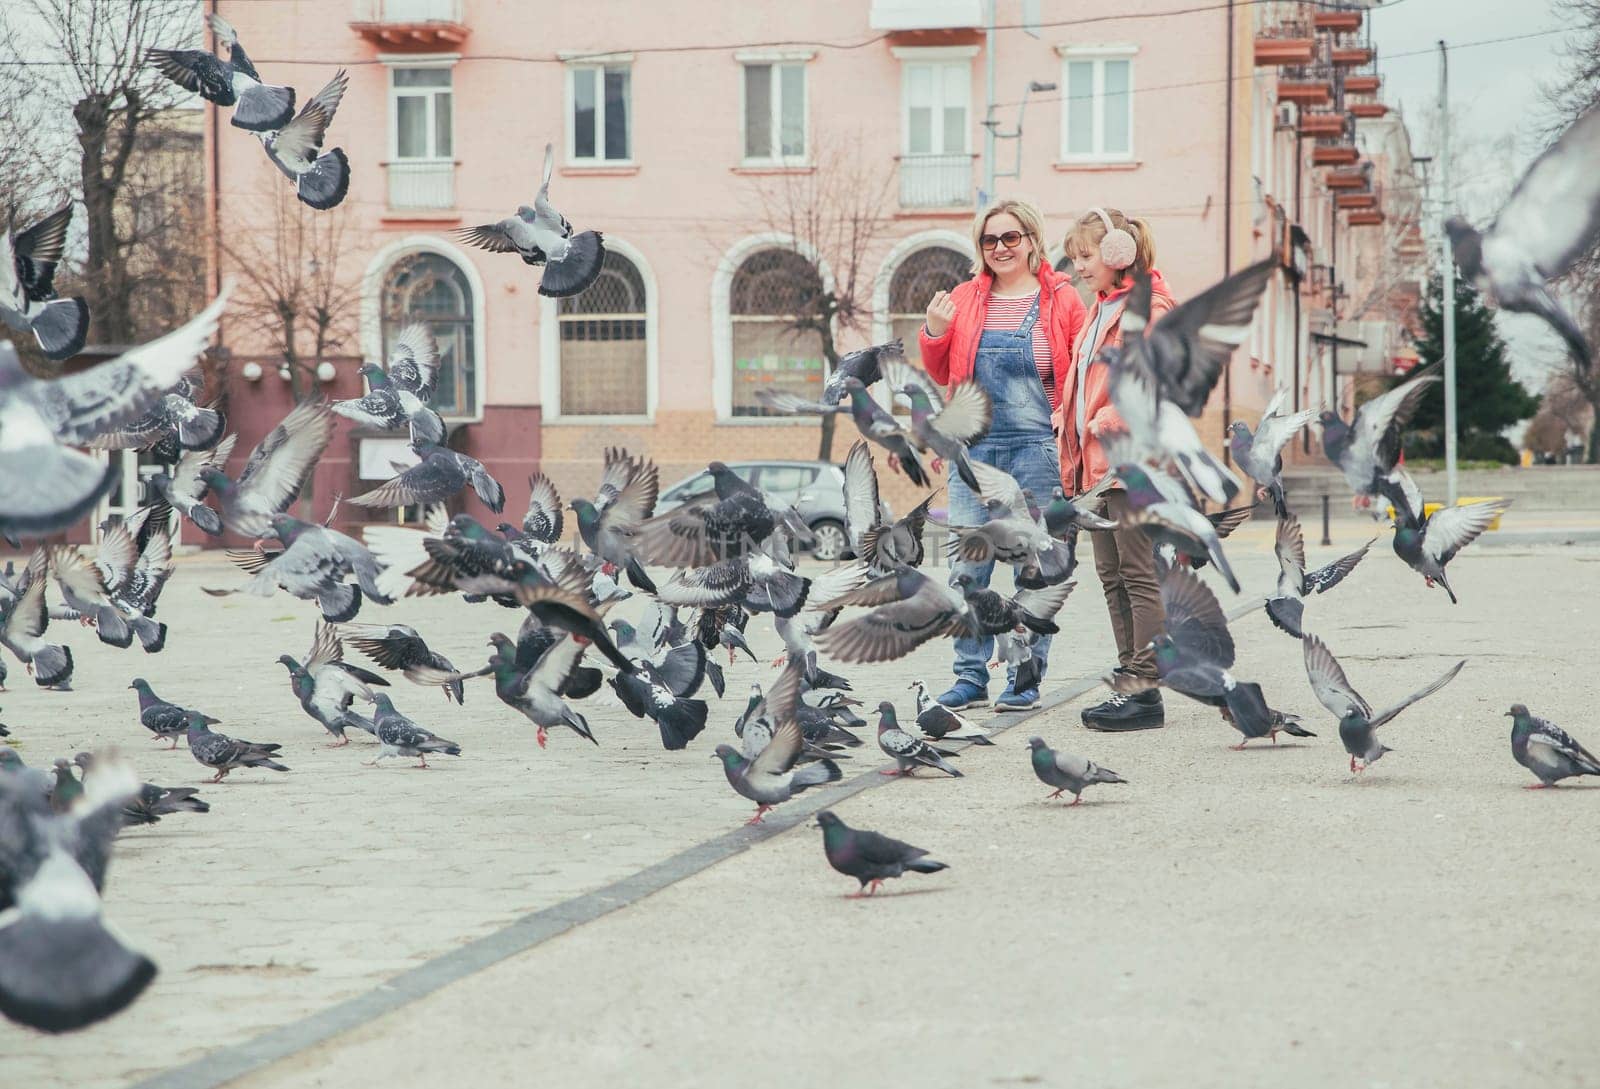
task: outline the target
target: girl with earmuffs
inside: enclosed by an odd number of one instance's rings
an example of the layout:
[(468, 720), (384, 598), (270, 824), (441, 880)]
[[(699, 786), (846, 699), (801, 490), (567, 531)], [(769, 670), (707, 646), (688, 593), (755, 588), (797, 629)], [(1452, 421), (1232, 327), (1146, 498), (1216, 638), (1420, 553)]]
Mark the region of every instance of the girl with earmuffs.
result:
[[(1096, 357), (1106, 345), (1120, 346), (1122, 314), (1136, 276), (1145, 273), (1152, 280), (1151, 322), (1176, 305), (1160, 273), (1154, 267), (1154, 243), (1148, 223), (1115, 209), (1095, 207), (1082, 216), (1068, 232), (1063, 246), (1079, 277), (1094, 292), (1095, 300), (1073, 345), (1062, 397), (1052, 422), (1057, 434), (1064, 491), (1078, 496), (1099, 482), (1109, 470), (1101, 436), (1127, 429), (1109, 400), (1108, 366)], [(1104, 590), (1119, 657), (1118, 671), (1152, 679), (1157, 676), (1151, 642), (1162, 633), (1164, 619), (1151, 539), (1138, 527), (1092, 534), (1095, 563)], [(1118, 731), (1157, 728), (1165, 722), (1160, 690), (1153, 688), (1134, 695), (1117, 694), (1082, 713), (1083, 724), (1092, 729)], [(1130, 513), (1125, 489), (1114, 487), (1105, 492), (1103, 516), (1121, 522)]]

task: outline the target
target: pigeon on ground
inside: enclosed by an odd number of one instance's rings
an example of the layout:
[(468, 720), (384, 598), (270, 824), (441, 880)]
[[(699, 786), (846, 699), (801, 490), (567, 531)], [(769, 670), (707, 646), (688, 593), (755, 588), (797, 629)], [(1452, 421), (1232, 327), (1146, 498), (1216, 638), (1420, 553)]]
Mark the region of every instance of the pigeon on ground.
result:
[(220, 472), (231, 455), (236, 441), (236, 435), (228, 435), (208, 451), (189, 451), (182, 454), (172, 467), (147, 479), (154, 497), (150, 502), (151, 512), (148, 518), (163, 526), (170, 520), (166, 510), (175, 510), (209, 536), (219, 536), (223, 530), (223, 522), (218, 512), (203, 502), (210, 489), (203, 476), (205, 469)]
[[(164, 816), (182, 812), (206, 813), (210, 811), (210, 805), (198, 797), (199, 789), (190, 787), (165, 787), (145, 782), (139, 784), (137, 791), (123, 806), (123, 818), (125, 826), (157, 823)], [(88, 752), (80, 752), (74, 755), (73, 763), (82, 770), (86, 778), (92, 773), (96, 763), (94, 755)]]
[(290, 769), (277, 761), (276, 755), (281, 745), (243, 741), (209, 730), (204, 716), (190, 710), (187, 714), (186, 728), (190, 752), (198, 762), (217, 771), (210, 782), (219, 783), (235, 768), (264, 768), (282, 772)]
[(1305, 570), (1306, 562), (1302, 530), (1297, 517), (1291, 512), (1279, 516), (1275, 542), (1275, 551), (1280, 570), (1276, 590), (1265, 602), (1265, 611), (1274, 625), (1291, 636), (1299, 639), (1304, 633), (1302, 629), (1304, 598), (1310, 594), (1326, 592), (1348, 576), (1366, 555), (1376, 538), (1371, 539), (1359, 549), (1309, 573)]
[(53, 761), (54, 781), (50, 796), (50, 804), (53, 812), (60, 814), (68, 812), (84, 793), (84, 787), (75, 776), (75, 765), (63, 758), (58, 758)]
[(103, 922), (101, 897), (114, 839), (122, 825), (122, 808), (137, 790), (138, 781), (127, 764), (105, 759), (85, 781), (83, 795), (68, 813), (58, 815), (24, 783), (0, 774), (0, 909), (0, 1013), (20, 1024), (52, 1034), (82, 1028), (116, 1014), (136, 999), (157, 973), (152, 960), (131, 948)]
[(1190, 421), (1200, 417), (1218, 379), (1235, 349), (1248, 335), (1258, 300), (1279, 264), (1271, 256), (1233, 274), (1165, 314), (1158, 324), (1150, 325), (1151, 280), (1147, 275), (1137, 277), (1121, 316), (1123, 345), (1101, 350), (1110, 367), (1110, 398), (1140, 453), (1172, 464), (1191, 488), (1225, 507), (1241, 489), (1237, 478), (1201, 442)]
[(869, 387), (882, 380), (893, 363), (904, 363), (904, 345), (900, 338), (891, 341), (850, 352), (841, 357), (836, 367), (825, 381), (821, 399), (823, 404), (836, 405), (847, 395), (843, 384), (847, 378), (854, 378)]
[(121, 470), (74, 448), (138, 418), (192, 369), (214, 336), (227, 294), (226, 288), (202, 313), (172, 333), (123, 353), (115, 359), (56, 379), (35, 379), (26, 372), (10, 343), (0, 343), (0, 425), (6, 433), (0, 448), (0, 533), (38, 536), (66, 527), (90, 511), (117, 480)]
[(1275, 511), (1280, 518), (1288, 513), (1282, 479), (1282, 450), (1295, 433), (1316, 418), (1316, 413), (1309, 409), (1285, 416), (1281, 412), (1288, 391), (1280, 390), (1269, 403), (1259, 421), (1254, 435), (1244, 421), (1236, 420), (1229, 425), (1230, 448), (1234, 462), (1272, 499)]
[(370, 734), (376, 733), (375, 721), (352, 710), (355, 699), (374, 704), (376, 697), (370, 686), (388, 686), (387, 680), (361, 667), (344, 661), (342, 640), (331, 625), (320, 623), (315, 627), (313, 643), (303, 664), (287, 653), (277, 659), (289, 672), (292, 690), (306, 714), (323, 726), (336, 740), (332, 748), (350, 743), (345, 730), (354, 727)]
[(704, 699), (690, 698), (704, 676), (706, 661), (703, 648), (691, 642), (669, 650), (658, 662), (636, 657), (634, 672), (617, 674), (609, 681), (626, 709), (636, 717), (652, 719), (658, 726), (663, 746), (668, 751), (681, 750), (704, 730), (709, 707)]
[(504, 490), (480, 462), (470, 456), (427, 441), (413, 439), (410, 447), (420, 460), (375, 489), (348, 499), (352, 504), (372, 508), (387, 508), (444, 503), (468, 484), (486, 506), (497, 513), (504, 507)]
[(424, 639), (414, 628), (399, 624), (361, 624), (344, 626), (340, 634), (354, 647), (385, 669), (401, 671), (408, 681), (426, 687), (440, 686), (448, 701), (464, 702), (463, 686), (459, 678), (441, 683), (437, 678), (438, 672), (455, 673), (455, 667), (447, 658), (430, 649)]
[(526, 264), (546, 266), (538, 289), (540, 294), (553, 297), (575, 296), (588, 288), (601, 274), (605, 254), (602, 234), (596, 231), (574, 232), (572, 226), (549, 202), (549, 187), (555, 164), (554, 144), (546, 144), (541, 186), (532, 206), (520, 206), (515, 215), (492, 224), (456, 229), (453, 233), (464, 243), (492, 252), (518, 254)]
[(1539, 789), (1556, 786), (1561, 779), (1589, 775), (1600, 776), (1600, 761), (1564, 729), (1545, 719), (1533, 716), (1525, 704), (1512, 704), (1506, 715), (1513, 718), (1511, 741), (1513, 757), (1539, 779), (1539, 783), (1527, 785), (1526, 789)]
[(172, 390), (158, 399), (151, 409), (135, 420), (118, 428), (100, 432), (87, 444), (94, 449), (147, 451), (162, 465), (173, 465), (185, 452), (204, 451), (216, 447), (223, 437), (227, 418), (214, 407), (197, 405), (194, 398), (201, 392), (202, 380), (197, 373), (184, 376)]
[(906, 656), (927, 641), (942, 636), (958, 636), (972, 633), (972, 618), (965, 599), (957, 589), (908, 567), (871, 581), (818, 607), (831, 610), (853, 605), (871, 608), (866, 614), (830, 625), (815, 636), (817, 645), (837, 660), (850, 663), (869, 663), (895, 660)]
[(28, 569), (30, 577), (18, 596), (5, 608), (0, 628), (0, 643), (25, 663), (38, 686), (68, 691), (74, 667), (72, 652), (68, 646), (46, 642), (42, 637), (48, 626), (49, 614), (45, 594), (47, 583), (47, 553), (41, 548), (35, 552)]
[[(325, 621), (339, 624), (353, 619), (359, 611), (363, 594), (382, 606), (393, 602), (377, 584), (380, 567), (374, 555), (352, 538), (331, 529), (284, 514), (272, 514), (269, 521), (270, 532), (286, 547), (277, 553), (248, 552), (229, 555), (243, 570), (255, 576), (236, 590), (202, 589), (216, 597), (240, 592), (268, 598), (279, 588), (302, 600), (316, 601)], [(353, 575), (356, 584), (343, 581)]]
[(270, 161), (295, 184), (297, 199), (315, 210), (328, 210), (342, 202), (348, 192), (350, 173), (348, 158), (340, 147), (321, 153), (324, 136), (348, 86), (348, 74), (341, 68), (320, 91), (302, 107), (297, 115), (280, 129), (256, 132)]
[[(1324, 411), (1319, 415), (1325, 457), (1340, 469), (1355, 495), (1355, 505), (1365, 507), (1384, 490), (1385, 481), (1393, 487), (1409, 483), (1409, 477), (1397, 466), (1402, 452), (1401, 430), (1417, 409), (1432, 384), (1440, 380), (1440, 375), (1431, 368), (1358, 406), (1351, 422), (1347, 424), (1333, 411)], [(1418, 496), (1405, 502), (1420, 518), (1421, 504)]]
[(653, 515), (659, 489), (658, 470), (648, 458), (630, 458), (625, 450), (609, 448), (605, 452), (605, 467), (600, 487), (594, 502), (575, 497), (568, 506), (574, 511), (580, 535), (586, 546), (606, 564), (608, 571), (624, 570), (633, 586), (654, 594), (657, 588), (645, 571), (638, 552), (640, 528)]
[(1396, 525), (1393, 543), (1395, 553), (1423, 577), (1428, 588), (1436, 584), (1445, 589), (1452, 604), (1457, 604), (1456, 595), (1446, 579), (1445, 567), (1458, 552), (1488, 529), (1512, 505), (1509, 499), (1486, 500), (1462, 506), (1444, 507), (1430, 515), (1424, 514), (1420, 505), (1414, 510), (1401, 493), (1386, 483), (1382, 486), (1396, 511)]
[(79, 353), (86, 341), (89, 324), (89, 309), (82, 297), (59, 298), (53, 287), (54, 272), (63, 255), (73, 205), (69, 203), (19, 233), (9, 219), (0, 241), (0, 321), (18, 332), (31, 332), (47, 358), (62, 360)]
[(1338, 718), (1341, 740), (1350, 756), (1350, 771), (1362, 772), (1390, 749), (1379, 742), (1376, 730), (1413, 704), (1438, 691), (1455, 678), (1467, 662), (1463, 659), (1435, 681), (1393, 706), (1376, 713), (1362, 696), (1353, 689), (1340, 665), (1323, 642), (1314, 635), (1306, 634), (1302, 641), (1306, 671), (1314, 693), (1325, 708)]
[(934, 455), (929, 467), (935, 474), (942, 473), (946, 462), (950, 464), (965, 483), (975, 492), (980, 490), (979, 480), (973, 472), (968, 447), (987, 433), (993, 414), (992, 400), (976, 381), (961, 382), (945, 397), (930, 380), (917, 380), (909, 366), (901, 364), (909, 379), (893, 388), (910, 401), (912, 421), (911, 435), (918, 449)]
[(969, 741), (981, 746), (994, 746), (985, 731), (954, 711), (929, 697), (924, 682), (918, 678), (909, 687), (916, 692), (917, 710), (916, 725), (923, 736), (938, 741), (960, 742)]
[(140, 723), (151, 732), (154, 740), (169, 740), (169, 749), (176, 749), (178, 739), (186, 734), (190, 714), (198, 714), (204, 725), (217, 724), (220, 720), (185, 708), (166, 701), (157, 696), (148, 681), (143, 678), (134, 678), (128, 687), (136, 691), (138, 700)]
[(1455, 261), (1464, 276), (1499, 308), (1538, 315), (1565, 341), (1572, 356), (1587, 370), (1591, 363), (1591, 351), (1581, 330), (1550, 290), (1549, 282), (1565, 275), (1581, 257), (1590, 252), (1600, 232), (1600, 177), (1592, 167), (1600, 153), (1600, 108), (1590, 107), (1528, 168), (1491, 226), (1481, 234), (1465, 220), (1455, 215), (1444, 223)]
[(53, 776), (39, 769), (27, 766), (15, 749), (5, 746), (0, 746), (0, 780), (10, 776), (12, 782), (19, 784), (29, 796), (47, 802), (51, 794), (54, 783)]
[(943, 772), (952, 777), (962, 777), (962, 773), (947, 762), (946, 758), (955, 754), (935, 747), (899, 728), (894, 705), (889, 701), (882, 701), (879, 705), (878, 743), (881, 750), (897, 762), (896, 769), (882, 769), (880, 774), (911, 776), (918, 767), (927, 767)]
[(757, 812), (746, 824), (762, 823), (765, 813), (805, 789), (842, 779), (842, 772), (833, 760), (824, 758), (797, 766), (804, 744), (802, 731), (796, 717), (802, 683), (802, 670), (798, 663), (790, 662), (765, 698), (772, 725), (772, 739), (756, 757), (748, 759), (731, 745), (719, 744), (714, 755), (721, 761), (728, 783), (738, 794), (758, 804)]
[(924, 537), (929, 508), (937, 493), (931, 493), (902, 518), (891, 523), (880, 500), (878, 483), (869, 446), (865, 439), (858, 439), (851, 447), (843, 465), (846, 526), (852, 552), (877, 575), (901, 566), (919, 567), (925, 558)]
[(831, 867), (840, 873), (858, 879), (859, 889), (845, 898), (853, 898), (874, 895), (884, 880), (901, 876), (904, 872), (933, 873), (948, 869), (947, 864), (927, 858), (928, 851), (871, 831), (851, 828), (830, 810), (822, 810), (817, 815), (817, 823), (822, 829), (825, 855)]
[(1058, 798), (1064, 791), (1070, 791), (1075, 797), (1068, 807), (1080, 805), (1082, 792), (1087, 786), (1100, 783), (1127, 784), (1126, 780), (1115, 772), (1102, 768), (1085, 758), (1051, 749), (1042, 738), (1036, 736), (1029, 739), (1030, 759), (1034, 773), (1045, 784), (1056, 788), (1046, 799)]
[(232, 125), (248, 131), (269, 132), (283, 128), (293, 118), (296, 95), (292, 87), (265, 84), (239, 42), (233, 27), (221, 16), (213, 12), (208, 17), (218, 47), (228, 51), (229, 59), (224, 61), (209, 51), (149, 49), (146, 56), (159, 71), (174, 83), (216, 105), (233, 107)]
[(326, 401), (309, 401), (296, 405), (272, 431), (253, 449), (237, 481), (230, 480), (220, 468), (200, 468), (200, 478), (218, 498), (223, 523), (234, 532), (257, 538), (269, 532), (273, 515), (285, 512), (299, 497), (303, 484), (323, 455), (332, 437), (335, 425), (333, 415)]
[(397, 711), (388, 695), (383, 693), (375, 693), (375, 708), (376, 735), (381, 745), (379, 753), (367, 764), (374, 767), (382, 759), (390, 757), (415, 758), (419, 760), (418, 769), (427, 769), (426, 756), (429, 752), (457, 756), (461, 755), (461, 747), (456, 743), (440, 737), (427, 730)]
[(361, 398), (333, 402), (330, 410), (364, 426), (390, 431), (409, 426), (413, 438), (437, 444), (444, 444), (446, 431), (442, 418), (428, 405), (436, 389), (440, 365), (438, 346), (430, 327), (424, 323), (414, 323), (401, 330), (390, 349), (387, 372), (373, 363), (364, 364), (360, 371), (369, 384), (369, 392)]

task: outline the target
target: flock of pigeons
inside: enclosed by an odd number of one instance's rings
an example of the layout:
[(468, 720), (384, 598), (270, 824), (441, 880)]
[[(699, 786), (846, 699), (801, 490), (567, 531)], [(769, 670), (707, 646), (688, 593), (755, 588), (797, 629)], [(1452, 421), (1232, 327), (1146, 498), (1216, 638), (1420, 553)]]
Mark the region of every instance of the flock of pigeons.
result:
[[(866, 722), (841, 666), (901, 659), (932, 639), (989, 633), (1021, 676), (1073, 590), (1079, 534), (1118, 528), (1092, 511), (1098, 496), (1034, 495), (967, 452), (989, 425), (989, 396), (972, 382), (944, 391), (906, 361), (897, 342), (846, 356), (816, 403), (776, 394), (768, 405), (785, 413), (850, 413), (862, 436), (845, 459), (847, 522), (855, 562), (803, 576), (795, 560), (809, 533), (795, 509), (712, 461), (710, 493), (658, 514), (659, 471), (649, 458), (608, 448), (597, 494), (564, 503), (550, 479), (535, 473), (522, 521), (489, 527), (443, 507), (467, 487), (498, 515), (505, 491), (480, 462), (452, 450), (431, 400), (440, 370), (437, 346), (425, 325), (403, 330), (361, 399), (297, 404), (230, 477), (234, 438), (192, 374), (225, 306), (227, 291), (183, 328), (89, 370), (54, 381), (28, 377), (7, 345), (0, 355), (0, 531), (37, 538), (81, 520), (104, 493), (106, 469), (82, 448), (146, 449), (163, 465), (143, 508), (102, 525), (99, 547), (41, 546), (0, 581), (0, 640), (43, 687), (70, 688), (73, 654), (45, 638), (50, 620), (83, 622), (107, 645), (159, 654), (169, 633), (154, 613), (170, 576), (174, 519), (255, 539), (254, 547), (227, 554), (250, 578), (213, 594), (288, 592), (321, 612), (307, 653), (279, 657), (301, 709), (341, 746), (356, 732), (376, 739), (370, 762), (462, 755), (462, 747), (400, 712), (387, 692), (392, 674), (461, 703), (470, 680), (492, 678), (496, 698), (529, 721), (541, 748), (558, 727), (599, 745), (582, 705), (606, 689), (632, 716), (655, 723), (665, 750), (685, 750), (703, 733), (738, 655), (756, 660), (744, 633), (764, 613), (785, 645), (784, 668), (767, 690), (755, 683), (728, 741), (714, 747), (730, 788), (757, 806), (751, 824), (805, 789), (838, 780)], [(1311, 690), (1334, 717), (1353, 772), (1384, 756), (1378, 728), (1454, 679), (1465, 662), (1388, 708), (1374, 710), (1305, 621), (1306, 600), (1350, 576), (1372, 545), (1312, 572), (1280, 479), (1282, 447), (1314, 417), (1271, 405), (1255, 430), (1234, 424), (1230, 450), (1252, 489), (1202, 444), (1193, 427), (1234, 347), (1244, 340), (1273, 265), (1262, 261), (1222, 281), (1149, 325), (1150, 283), (1137, 283), (1125, 310), (1123, 347), (1105, 350), (1113, 401), (1128, 430), (1109, 444), (1114, 474), (1159, 559), (1166, 628), (1155, 642), (1157, 680), (1115, 672), (1106, 681), (1119, 694), (1158, 684), (1215, 708), (1242, 740), (1313, 735), (1296, 715), (1272, 707), (1258, 683), (1235, 677), (1235, 646), (1216, 592), (1195, 571), (1211, 564), (1233, 593), (1241, 590), (1221, 543), (1261, 497), (1275, 504), (1280, 575), (1264, 611), (1300, 647)], [(103, 920), (99, 892), (119, 829), (210, 808), (194, 788), (140, 783), (120, 759), (82, 754), (36, 770), (0, 746), (0, 1013), (46, 1031), (77, 1029), (125, 1008), (157, 971)], [(1322, 413), (1323, 447), (1362, 503), (1392, 508), (1395, 554), (1454, 599), (1445, 567), (1507, 508), (1499, 500), (1431, 511), (1400, 462), (1400, 429), (1436, 376), (1425, 373), (1360, 406), (1350, 422)], [(189, 51), (155, 51), (161, 70), (234, 112), (234, 124), (254, 131), (309, 204), (343, 189), (344, 156), (319, 149), (343, 85), (342, 74), (294, 116), (294, 90), (263, 84), (226, 23), (211, 17), (230, 59)], [(361, 540), (291, 513), (340, 416), (410, 436), (417, 461), (353, 503), (425, 508), (425, 528), (367, 526)], [(984, 524), (944, 526), (952, 555), (1017, 567), (1011, 595), (922, 572), (932, 496), (898, 520), (879, 501), (873, 445), (916, 482), (948, 463), (985, 501)], [(486, 665), (462, 670), (404, 623), (354, 622), (364, 606), (431, 594), (512, 610), (516, 635), (491, 634)], [(214, 784), (241, 769), (288, 773), (279, 744), (229, 737), (203, 712), (164, 699), (134, 678), (141, 726), (211, 771)], [(877, 742), (898, 776), (926, 769), (961, 778), (950, 743), (991, 744), (984, 729), (929, 698), (918, 681), (914, 717), (878, 702)], [(546, 264), (545, 285), (566, 292), (602, 253), (599, 234), (575, 235), (541, 191), (532, 209), (472, 233), (474, 243)], [(871, 893), (889, 877), (944, 870), (926, 851), (819, 813), (827, 862)], [(59, 342), (48, 286), (65, 221), (7, 237), (25, 317), (43, 344)], [(1600, 762), (1565, 732), (1514, 704), (1513, 753), (1545, 785), (1600, 770)], [(1055, 797), (1123, 778), (1033, 737), (1030, 764)], [(1509, 265), (1496, 225), (1479, 248), (1483, 273), (1511, 304)], [(646, 605), (632, 623), (609, 614), (635, 596)], [(1543, 158), (1572, 152), (1571, 132)], [(908, 418), (886, 408), (898, 396), (910, 405)], [(347, 644), (377, 668), (345, 660)], [(563, 546), (570, 509), (575, 541)]]

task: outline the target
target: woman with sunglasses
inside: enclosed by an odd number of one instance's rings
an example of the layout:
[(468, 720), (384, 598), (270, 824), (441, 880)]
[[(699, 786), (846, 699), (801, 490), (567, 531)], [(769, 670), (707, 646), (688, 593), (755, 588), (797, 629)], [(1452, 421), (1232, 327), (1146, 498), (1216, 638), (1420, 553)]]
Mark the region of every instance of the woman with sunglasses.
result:
[[(973, 224), (974, 278), (931, 298), (919, 338), (923, 363), (932, 379), (951, 386), (975, 379), (990, 394), (994, 410), (989, 432), (969, 449), (972, 458), (1006, 471), (1042, 505), (1061, 484), (1057, 447), (1052, 431), (1052, 414), (1060, 400), (1070, 348), (1084, 321), (1084, 306), (1067, 277), (1056, 272), (1045, 259), (1042, 216), (1030, 203), (1002, 199), (978, 214)], [(956, 639), (953, 684), (937, 701), (952, 709), (987, 706), (992, 637)], [(984, 504), (952, 471), (948, 480), (948, 516), (951, 524), (978, 525), (988, 520)], [(1017, 690), (1013, 666), (1005, 690), (994, 703), (998, 711), (1025, 710), (1039, 705), (1036, 685)], [(950, 583), (964, 573), (986, 588), (994, 565), (953, 563)], [(1033, 647), (1040, 679), (1047, 668), (1048, 636)]]
[[(1095, 486), (1109, 471), (1102, 437), (1127, 428), (1110, 403), (1107, 365), (1097, 359), (1102, 347), (1122, 344), (1121, 323), (1124, 307), (1137, 275), (1148, 275), (1152, 281), (1151, 322), (1170, 310), (1175, 303), (1154, 263), (1153, 239), (1148, 224), (1114, 209), (1092, 208), (1073, 225), (1063, 247), (1083, 281), (1096, 295), (1068, 364), (1064, 359), (1065, 394), (1055, 417), (1065, 489), (1075, 495)], [(1092, 534), (1096, 568), (1105, 594), (1119, 657), (1117, 670), (1153, 680), (1157, 674), (1151, 642), (1163, 631), (1164, 619), (1151, 539), (1138, 527)], [(1120, 731), (1157, 728), (1165, 722), (1160, 690), (1152, 688), (1133, 696), (1118, 694), (1082, 712), (1083, 725), (1095, 730)], [(1124, 488), (1107, 489), (1102, 514), (1121, 523), (1130, 512)]]

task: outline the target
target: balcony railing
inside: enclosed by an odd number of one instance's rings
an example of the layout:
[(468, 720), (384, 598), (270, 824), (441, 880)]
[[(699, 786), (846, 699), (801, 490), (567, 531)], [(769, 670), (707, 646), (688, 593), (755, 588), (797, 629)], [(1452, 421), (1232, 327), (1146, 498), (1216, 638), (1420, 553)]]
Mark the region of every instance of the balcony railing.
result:
[(470, 29), (464, 24), (463, 0), (356, 0), (350, 26), (357, 34), (380, 47), (403, 50), (435, 49), (459, 44), (467, 38)]
[(908, 154), (900, 156), (900, 205), (905, 208), (934, 208), (969, 206), (974, 200), (973, 157), (969, 153), (956, 154)]
[(436, 161), (398, 160), (387, 163), (389, 195), (388, 204), (391, 211), (439, 211), (455, 209), (455, 202), (453, 182), (455, 164), (450, 160)]

